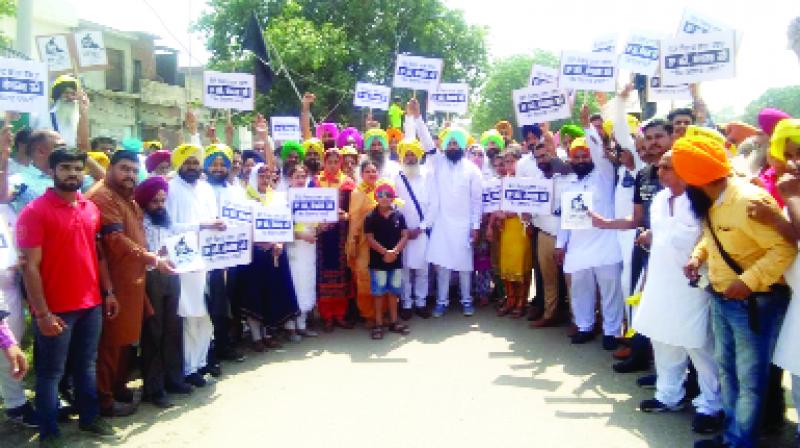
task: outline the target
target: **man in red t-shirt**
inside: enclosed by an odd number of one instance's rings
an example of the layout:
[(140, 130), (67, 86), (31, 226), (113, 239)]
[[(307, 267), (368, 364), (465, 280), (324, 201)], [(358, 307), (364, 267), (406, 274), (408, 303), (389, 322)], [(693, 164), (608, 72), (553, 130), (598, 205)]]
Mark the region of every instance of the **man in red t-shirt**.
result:
[(58, 149), (49, 155), (49, 164), (53, 173), (54, 187), (27, 205), (18, 218), (16, 237), (24, 258), (23, 276), (32, 313), (35, 318), (36, 356), (36, 407), (41, 419), (40, 440), (44, 445), (58, 444), (60, 436), (57, 423), (58, 413), (58, 383), (64, 373), (67, 356), (71, 361), (71, 374), (75, 383), (81, 430), (101, 436), (115, 436), (114, 430), (100, 418), (96, 384), (96, 362), (98, 345), (102, 324), (102, 302), (99, 287), (103, 286), (106, 315), (113, 319), (118, 311), (118, 304), (110, 290), (110, 281), (106, 264), (98, 250), (96, 240), (100, 227), (100, 216), (97, 207), (78, 192), (82, 183), (86, 157), (84, 153)]

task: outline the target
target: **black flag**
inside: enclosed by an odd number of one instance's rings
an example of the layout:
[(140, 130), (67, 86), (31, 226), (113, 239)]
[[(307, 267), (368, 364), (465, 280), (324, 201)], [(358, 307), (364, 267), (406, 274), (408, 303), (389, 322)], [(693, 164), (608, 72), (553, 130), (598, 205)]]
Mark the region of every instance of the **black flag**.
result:
[(252, 52), (256, 57), (254, 62), (255, 66), (255, 85), (258, 92), (264, 94), (268, 93), (272, 86), (273, 82), (273, 72), (269, 65), (269, 58), (261, 28), (255, 13), (253, 12), (245, 30), (242, 44), (243, 48)]

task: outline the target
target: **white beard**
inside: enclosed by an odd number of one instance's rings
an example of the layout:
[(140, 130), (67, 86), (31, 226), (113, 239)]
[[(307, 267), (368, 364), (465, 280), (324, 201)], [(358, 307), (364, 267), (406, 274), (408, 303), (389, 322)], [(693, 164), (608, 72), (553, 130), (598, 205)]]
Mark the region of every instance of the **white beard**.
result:
[(79, 107), (77, 101), (67, 102), (59, 99), (54, 106), (57, 125), (59, 133), (65, 141), (67, 145), (73, 147), (77, 146), (77, 130), (79, 118)]
[(420, 165), (418, 164), (410, 164), (412, 165), (403, 164), (403, 173), (407, 175), (407, 177), (412, 178), (416, 178), (420, 176)]

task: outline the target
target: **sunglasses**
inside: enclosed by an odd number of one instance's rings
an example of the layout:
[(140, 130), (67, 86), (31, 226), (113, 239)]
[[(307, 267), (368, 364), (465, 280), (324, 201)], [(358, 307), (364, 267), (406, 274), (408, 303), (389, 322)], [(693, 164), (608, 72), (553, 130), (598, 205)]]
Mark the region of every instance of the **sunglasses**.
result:
[(376, 198), (383, 198), (394, 199), (394, 195), (391, 191), (385, 190), (380, 190), (382, 191), (377, 191), (375, 194)]

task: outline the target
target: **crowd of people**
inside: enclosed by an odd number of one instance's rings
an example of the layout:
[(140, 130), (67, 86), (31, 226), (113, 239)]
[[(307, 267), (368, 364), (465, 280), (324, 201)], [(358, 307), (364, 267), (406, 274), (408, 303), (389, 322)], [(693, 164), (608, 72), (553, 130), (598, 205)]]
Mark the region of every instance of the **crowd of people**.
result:
[[(64, 75), (52, 85), (53, 111), (14, 135), (8, 122), (0, 135), (0, 214), (8, 267), (2, 271), (0, 311), (0, 390), (9, 420), (38, 429), (43, 447), (63, 444), (57, 422), (77, 413), (80, 430), (103, 437), (116, 437), (106, 418), (133, 415), (140, 400), (128, 386), (133, 370), (141, 370), (142, 400), (160, 408), (172, 407), (175, 394), (188, 394), (222, 374), (222, 362), (243, 362), (243, 350), (259, 353), (339, 329), (366, 328), (369, 339), (383, 339), (387, 332), (408, 336), (412, 319), (439, 318), (451, 311), (451, 296), (458, 299), (463, 316), (473, 316), (477, 307), (494, 306), (497, 316), (529, 319), (531, 329), (567, 325), (572, 344), (585, 344), (600, 336), (602, 348), (613, 353), (617, 373), (648, 372), (636, 384), (655, 389), (654, 397), (639, 403), (642, 412), (670, 412), (694, 405), (693, 431), (715, 437), (696, 442), (698, 447), (754, 447), (760, 435), (784, 424), (783, 368), (792, 374), (794, 403), (800, 402), (800, 305), (790, 299), (800, 273), (794, 262), (800, 228), (800, 121), (776, 109), (761, 110), (758, 127), (738, 122), (714, 124), (696, 90), (694, 105), (642, 123), (624, 110), (631, 85), (603, 105), (608, 117), (581, 108), (580, 122), (551, 130), (547, 123), (522, 126), (519, 132), (506, 120), (477, 137), (448, 123), (432, 134), (415, 98), (394, 109), (387, 131), (370, 118), (361, 129), (320, 122), (313, 137), (309, 118), (315, 95), (306, 93), (301, 104), (302, 141), (272, 142), (264, 116), (253, 120), (253, 148), (232, 149), (232, 129), (226, 129), (224, 144), (211, 132), (204, 146), (193, 114), (186, 114), (186, 141), (168, 151), (160, 141), (88, 139), (89, 102), (76, 79)], [(295, 223), (292, 243), (253, 243), (252, 263), (229, 268), (178, 273), (164, 245), (172, 236), (203, 229), (224, 230), (228, 224), (219, 208), (228, 201), (269, 206), (291, 188), (329, 188), (339, 191), (338, 223)], [(511, 177), (551, 179), (555, 198), (552, 213), (534, 214), (484, 210), (484, 188), (490, 182)], [(591, 192), (590, 228), (561, 229), (560, 193)], [(29, 366), (19, 344), (27, 330), (34, 334), (35, 406), (27, 400), (22, 382)]]

